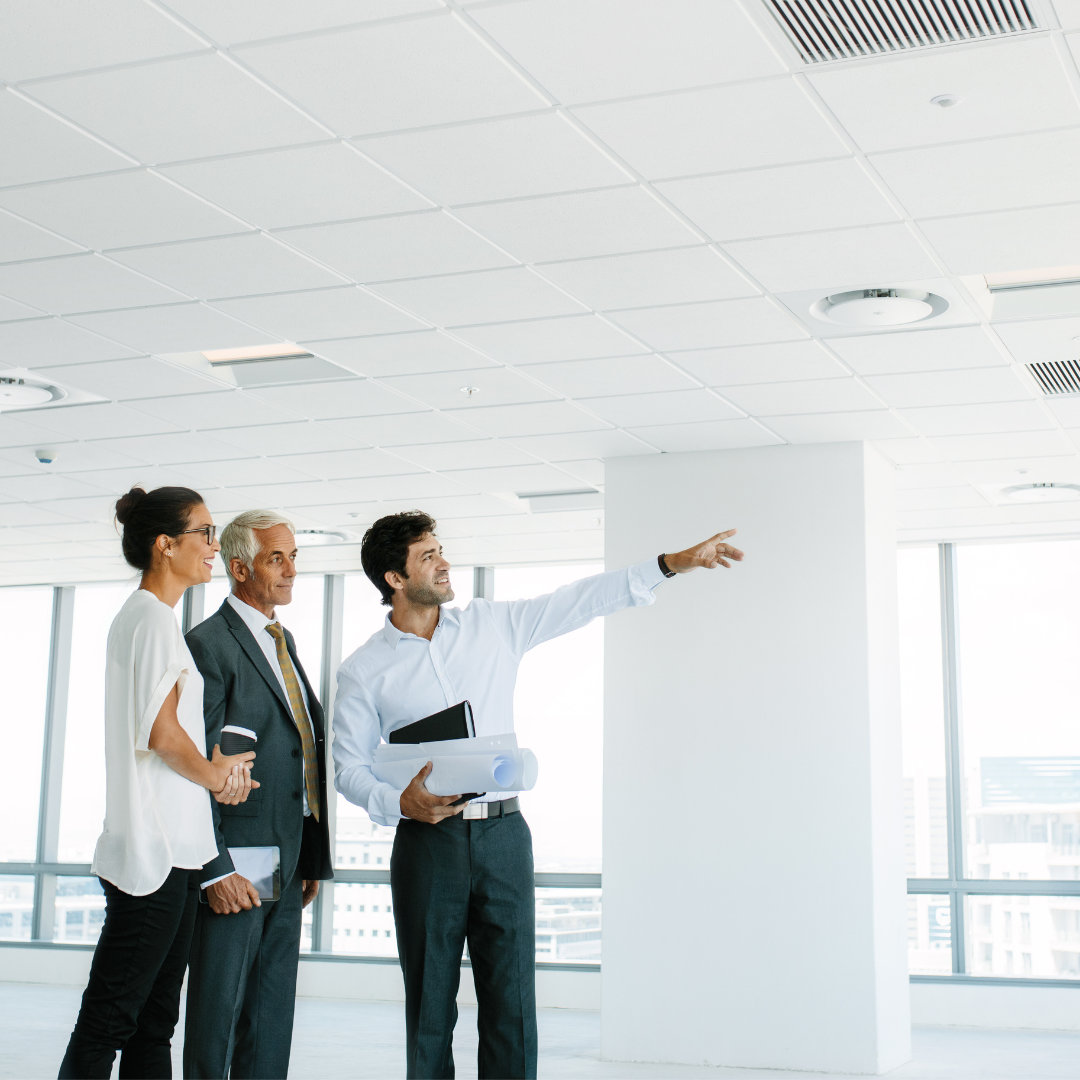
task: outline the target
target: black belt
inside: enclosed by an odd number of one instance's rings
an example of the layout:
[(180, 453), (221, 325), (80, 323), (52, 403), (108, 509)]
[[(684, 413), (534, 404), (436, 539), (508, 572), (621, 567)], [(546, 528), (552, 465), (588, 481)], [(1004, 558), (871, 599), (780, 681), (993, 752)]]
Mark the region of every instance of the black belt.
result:
[(520, 812), (520, 806), (518, 797), (513, 797), (502, 801), (474, 802), (467, 804), (463, 810), (462, 814), (463, 820), (480, 820), (504, 816)]

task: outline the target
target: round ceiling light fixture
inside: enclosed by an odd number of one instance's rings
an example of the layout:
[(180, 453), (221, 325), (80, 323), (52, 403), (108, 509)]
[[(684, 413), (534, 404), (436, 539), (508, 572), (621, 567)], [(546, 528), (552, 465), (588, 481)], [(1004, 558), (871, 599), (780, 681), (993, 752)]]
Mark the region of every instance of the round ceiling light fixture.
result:
[(347, 542), (349, 538), (346, 533), (332, 530), (303, 529), (295, 531), (295, 541), (298, 547), (327, 546)]
[(893, 288), (874, 288), (847, 291), (829, 295), (815, 302), (809, 310), (814, 317), (844, 327), (856, 329), (867, 329), (908, 325), (932, 318), (946, 310), (949, 304), (944, 298), (925, 291)]
[(1054, 503), (1080, 500), (1080, 484), (1044, 482), (1014, 485), (1004, 488), (1002, 493), (1012, 501), (1024, 503)]
[(66, 396), (65, 390), (43, 381), (19, 377), (0, 376), (0, 409), (23, 409), (41, 406), (60, 400)]

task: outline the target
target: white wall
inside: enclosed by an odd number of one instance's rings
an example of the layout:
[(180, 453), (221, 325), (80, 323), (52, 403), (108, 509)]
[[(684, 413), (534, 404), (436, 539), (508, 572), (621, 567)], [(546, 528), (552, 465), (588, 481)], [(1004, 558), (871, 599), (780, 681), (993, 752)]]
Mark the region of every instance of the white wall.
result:
[(895, 551), (891, 474), (875, 453), (857, 443), (614, 459), (606, 464), (607, 566), (618, 566), (736, 525), (748, 559), (731, 570), (703, 572), (662, 584), (653, 610), (623, 612), (609, 620), (606, 635), (605, 718), (603, 1053), (613, 1059), (876, 1073), (896, 1067), (909, 1058), (899, 725), (896, 670)]

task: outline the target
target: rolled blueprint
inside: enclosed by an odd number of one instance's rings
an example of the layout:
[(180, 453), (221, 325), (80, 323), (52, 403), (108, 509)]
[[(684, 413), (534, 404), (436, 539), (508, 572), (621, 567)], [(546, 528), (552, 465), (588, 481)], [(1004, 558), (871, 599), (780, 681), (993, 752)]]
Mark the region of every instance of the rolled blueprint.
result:
[[(405, 788), (429, 760), (434, 767), (424, 784), (432, 794), (445, 796), (473, 792), (530, 790), (535, 785), (538, 773), (538, 762), (530, 750), (507, 744), (494, 750), (487, 744), (489, 740), (470, 739), (408, 746), (410, 757), (401, 755), (402, 743), (391, 746), (384, 744), (377, 748), (373, 765), (375, 778), (401, 789)], [(474, 750), (462, 746), (463, 742), (473, 744)], [(506, 743), (507, 737), (491, 737)], [(436, 751), (417, 755), (417, 751)]]

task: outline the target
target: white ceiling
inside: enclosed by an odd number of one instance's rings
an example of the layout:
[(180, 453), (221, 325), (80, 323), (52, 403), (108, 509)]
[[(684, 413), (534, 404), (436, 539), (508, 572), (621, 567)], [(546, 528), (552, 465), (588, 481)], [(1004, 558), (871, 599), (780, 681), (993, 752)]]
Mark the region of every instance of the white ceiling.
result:
[[(1080, 482), (1080, 399), (1045, 400), (1024, 365), (1080, 357), (1080, 314), (995, 322), (971, 288), (971, 276), (1080, 262), (1080, 5), (1038, 3), (1039, 33), (808, 68), (785, 41), (760, 0), (233, 0), (0, 0), (0, 369), (26, 369), (95, 400), (0, 415), (0, 585), (121, 575), (111, 504), (131, 483), (196, 486), (218, 518), (268, 503), (289, 511), (301, 528), (346, 530), (355, 539), (379, 513), (421, 504), (436, 515), (459, 563), (597, 558), (602, 552), (602, 510), (531, 513), (515, 493), (603, 488), (604, 459), (622, 455), (869, 438), (896, 466), (901, 541), (1080, 533), (1080, 505), (1002, 505), (1000, 488), (1020, 482)], [(928, 287), (951, 299), (947, 314), (917, 330), (853, 334), (809, 319), (808, 303), (830, 291), (884, 286)], [(189, 362), (194, 350), (295, 341), (334, 366), (332, 380), (240, 391)], [(306, 553), (308, 568), (357, 568), (356, 544)], [(39, 466), (34, 450), (55, 449), (55, 464)], [(944, 92), (961, 98), (951, 109), (929, 103)]]

